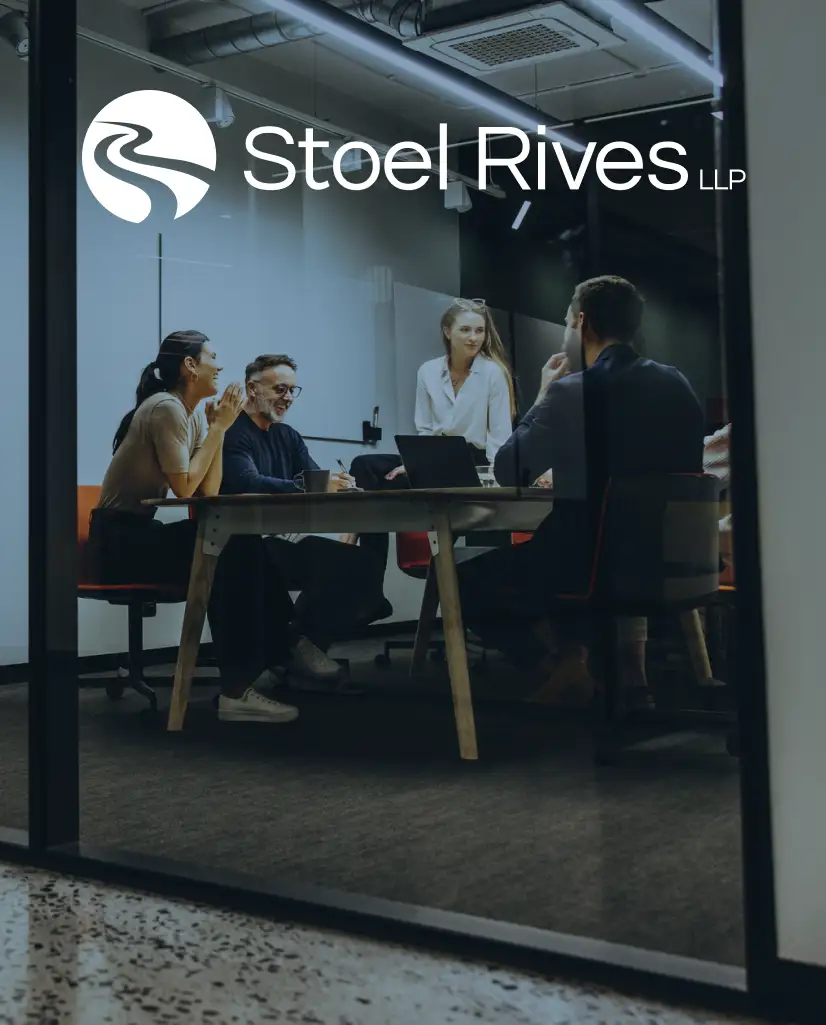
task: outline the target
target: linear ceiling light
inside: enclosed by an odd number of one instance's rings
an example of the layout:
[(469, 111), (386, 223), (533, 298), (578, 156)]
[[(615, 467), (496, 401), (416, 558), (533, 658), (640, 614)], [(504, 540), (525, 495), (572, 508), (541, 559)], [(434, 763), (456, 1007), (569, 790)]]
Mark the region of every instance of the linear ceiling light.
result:
[[(500, 101), (486, 90), (477, 88), (471, 80), (463, 82), (462, 75), (443, 71), (438, 63), (408, 50), (383, 35), (373, 38), (368, 27), (355, 22), (352, 27), (345, 22), (352, 17), (324, 3), (311, 3), (306, 0), (265, 0), (271, 7), (313, 26), (405, 74), (437, 88), (463, 102), (484, 110), (501, 119), (501, 126), (517, 127), (531, 134), (536, 134), (541, 112), (536, 111), (536, 119), (530, 116), (517, 104), (511, 105), (504, 93)], [(548, 126), (545, 138), (555, 140), (575, 152), (586, 152), (586, 146)]]
[(656, 23), (653, 16), (645, 9), (640, 9), (622, 0), (592, 0), (592, 2), (612, 18), (662, 51), (705, 78), (718, 88), (723, 86), (723, 77), (720, 71), (698, 54)]
[(531, 206), (531, 201), (527, 200), (522, 203), (522, 204), (513, 222), (512, 227), (513, 230), (518, 230)]

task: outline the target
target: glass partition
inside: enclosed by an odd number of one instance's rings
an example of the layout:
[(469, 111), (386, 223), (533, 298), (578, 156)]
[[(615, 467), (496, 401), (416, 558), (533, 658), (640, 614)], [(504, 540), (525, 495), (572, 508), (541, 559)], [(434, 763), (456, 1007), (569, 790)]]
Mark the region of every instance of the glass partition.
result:
[(28, 690), (27, 685), (28, 641), (27, 604), (29, 573), (25, 540), (28, 533), (28, 236), (27, 202), (29, 173), (28, 134), (27, 25), (21, 13), (4, 8), (0, 9), (0, 158), (4, 184), (3, 229), (0, 241), (3, 271), (0, 282), (5, 357), (11, 389), (1, 415), (5, 442), (2, 448), (2, 474), (9, 498), (4, 507), (3, 583), (2, 616), (0, 622), (0, 830), (14, 830), (11, 839), (28, 826)]
[[(178, 870), (326, 899), (381, 898), (454, 929), (462, 916), (719, 964), (743, 965), (731, 589), (726, 545), (727, 427), (714, 196), (698, 188), (698, 171), (714, 167), (714, 95), (708, 83), (642, 41), (475, 78), (413, 46), (370, 57), (388, 33), (343, 11), (298, 5), (320, 36), (221, 58), (200, 50), (197, 33), (217, 10), (143, 12), (113, 3), (106, 24), (84, 24), (78, 51), (82, 161), (78, 198), (78, 468), (93, 513), (90, 569), (100, 590), (80, 597), (82, 840), (99, 848), (161, 859)], [(560, 168), (526, 191), (503, 160), (514, 155), (514, 134), (475, 145), (483, 126), (501, 122), (503, 101), (514, 119), (531, 115), (600, 148), (622, 139), (646, 155), (663, 140), (685, 147), (688, 186), (614, 191), (592, 171), (573, 189)], [(356, 139), (383, 153), (396, 142), (416, 142), (418, 159), (442, 152), (448, 169), (409, 191), (372, 172), (368, 150), (345, 147)], [(327, 144), (310, 175), (295, 144), (310, 127)], [(541, 168), (536, 145), (521, 169), (536, 184)], [(710, 23), (685, 29), (710, 47)], [(480, 181), (480, 154), (494, 162), (491, 181)], [(170, 488), (182, 501), (150, 508)]]

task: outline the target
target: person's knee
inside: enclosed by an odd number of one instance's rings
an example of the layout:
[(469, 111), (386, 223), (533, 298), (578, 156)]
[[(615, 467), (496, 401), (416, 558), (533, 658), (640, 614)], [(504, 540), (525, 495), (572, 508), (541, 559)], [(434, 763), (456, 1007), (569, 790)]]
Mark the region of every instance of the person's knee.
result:
[(363, 455), (365, 454), (354, 457), (350, 466), (350, 474), (355, 477), (361, 475), (365, 470), (370, 471), (370, 461), (373, 457), (370, 455)]

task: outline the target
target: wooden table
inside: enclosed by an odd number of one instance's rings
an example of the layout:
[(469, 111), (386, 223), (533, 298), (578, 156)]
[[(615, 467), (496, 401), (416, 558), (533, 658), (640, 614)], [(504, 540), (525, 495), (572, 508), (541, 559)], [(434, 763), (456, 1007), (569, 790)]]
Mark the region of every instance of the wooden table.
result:
[(167, 727), (170, 732), (182, 729), (218, 557), (233, 534), (428, 532), (436, 575), (426, 588), (414, 651), (413, 666), (420, 665), (427, 648), (428, 627), (441, 603), (445, 644), (461, 758), (478, 759), (477, 743), (453, 542), (454, 534), (478, 530), (533, 531), (553, 508), (548, 491), (495, 487), (385, 492), (352, 491), (326, 494), (234, 495), (189, 499), (167, 499), (150, 503), (162, 507), (195, 507), (198, 527)]

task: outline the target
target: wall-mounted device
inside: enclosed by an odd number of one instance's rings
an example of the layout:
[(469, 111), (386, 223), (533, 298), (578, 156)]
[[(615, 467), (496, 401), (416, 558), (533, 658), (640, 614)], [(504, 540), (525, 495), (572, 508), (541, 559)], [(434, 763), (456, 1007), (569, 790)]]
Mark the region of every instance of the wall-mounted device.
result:
[(382, 439), (382, 429), (378, 426), (379, 410), (379, 406), (375, 406), (373, 410), (372, 421), (363, 421), (362, 426), (363, 442), (366, 444), (375, 444)]
[(444, 192), (444, 207), (448, 210), (455, 210), (461, 213), (469, 211), (472, 207), (472, 202), (469, 191), (464, 182), (460, 181), (449, 181)]
[(12, 10), (0, 16), (0, 38), (5, 39), (14, 48), (19, 59), (27, 62), (29, 54), (29, 32), (26, 17), (21, 11)]
[(235, 114), (228, 96), (223, 90), (216, 86), (207, 86), (204, 91), (197, 106), (200, 112), (208, 123), (220, 128), (226, 128), (234, 124)]

